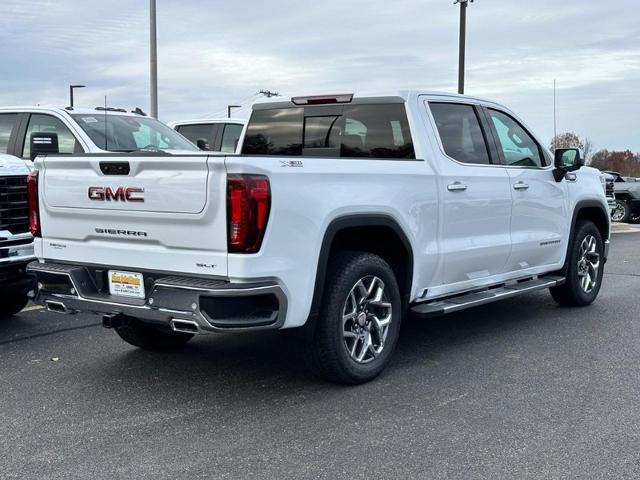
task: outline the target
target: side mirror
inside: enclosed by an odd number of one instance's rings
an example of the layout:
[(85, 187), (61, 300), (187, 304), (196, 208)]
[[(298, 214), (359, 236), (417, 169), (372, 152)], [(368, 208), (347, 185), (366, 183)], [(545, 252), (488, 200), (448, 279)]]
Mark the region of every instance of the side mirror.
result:
[(555, 167), (554, 172), (554, 176), (557, 182), (561, 181), (561, 180), (567, 172), (575, 171), (581, 168), (584, 164), (584, 159), (582, 158), (579, 150), (574, 148), (567, 149), (555, 149), (554, 165)]
[(196, 140), (196, 146), (201, 150), (210, 150), (210, 146), (207, 140), (201, 138)]
[(55, 133), (50, 133), (38, 132), (30, 134), (30, 158), (32, 162), (38, 155), (55, 154), (59, 153), (58, 135)]

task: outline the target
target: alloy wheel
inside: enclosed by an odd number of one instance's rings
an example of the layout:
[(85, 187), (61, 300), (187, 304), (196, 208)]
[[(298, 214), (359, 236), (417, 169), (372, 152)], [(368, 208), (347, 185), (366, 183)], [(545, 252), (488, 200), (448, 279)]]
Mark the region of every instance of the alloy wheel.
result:
[(343, 308), (343, 332), (345, 348), (352, 359), (358, 363), (370, 363), (382, 353), (392, 320), (392, 305), (385, 291), (385, 284), (381, 279), (375, 276), (366, 276), (357, 281), (350, 291)]
[(626, 209), (624, 205), (622, 203), (618, 202), (617, 202), (615, 207), (614, 208), (611, 213), (611, 220), (614, 222), (620, 222), (624, 217), (626, 213)]
[(595, 288), (597, 283), (598, 273), (600, 266), (600, 255), (597, 250), (597, 239), (592, 235), (587, 235), (580, 244), (579, 256), (577, 264), (577, 274), (579, 278), (581, 287), (585, 293), (589, 293)]

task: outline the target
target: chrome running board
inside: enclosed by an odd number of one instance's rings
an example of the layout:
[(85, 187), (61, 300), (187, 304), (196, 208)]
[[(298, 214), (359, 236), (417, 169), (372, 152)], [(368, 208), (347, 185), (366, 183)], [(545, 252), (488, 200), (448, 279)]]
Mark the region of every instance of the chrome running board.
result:
[(505, 284), (487, 289), (471, 292), (436, 300), (415, 304), (409, 309), (415, 316), (426, 318), (438, 316), (512, 297), (522, 294), (552, 287), (565, 283), (565, 278), (557, 276), (544, 276), (537, 278), (533, 278), (526, 280)]

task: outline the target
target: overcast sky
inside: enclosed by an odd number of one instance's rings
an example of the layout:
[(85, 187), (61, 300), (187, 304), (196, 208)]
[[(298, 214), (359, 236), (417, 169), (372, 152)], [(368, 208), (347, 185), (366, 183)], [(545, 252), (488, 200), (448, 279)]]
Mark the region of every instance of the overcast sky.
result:
[[(158, 0), (159, 114), (163, 121), (225, 113), (226, 105), (245, 101), (262, 88), (288, 95), (423, 88), (455, 92), (457, 84), (458, 9), (451, 0), (327, 0), (319, 1), (269, 0)], [(640, 150), (640, 0), (557, 0), (477, 0), (468, 10), (467, 93), (492, 98), (513, 108), (545, 141), (553, 135), (553, 78), (558, 80), (558, 130), (589, 136), (597, 148)], [(69, 83), (86, 84), (87, 88), (76, 92), (76, 104), (94, 106), (102, 104), (107, 94), (110, 106), (141, 107), (148, 112), (148, 0), (0, 0), (0, 105), (67, 104)]]

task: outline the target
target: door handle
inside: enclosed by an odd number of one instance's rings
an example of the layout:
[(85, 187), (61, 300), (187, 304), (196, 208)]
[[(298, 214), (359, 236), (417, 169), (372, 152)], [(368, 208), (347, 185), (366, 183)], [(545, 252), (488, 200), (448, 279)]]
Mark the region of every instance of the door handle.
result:
[(450, 191), (463, 191), (467, 189), (467, 185), (462, 183), (458, 181), (455, 181), (447, 186), (447, 190)]
[(517, 190), (525, 190), (529, 188), (529, 185), (521, 181), (514, 184), (513, 188)]

